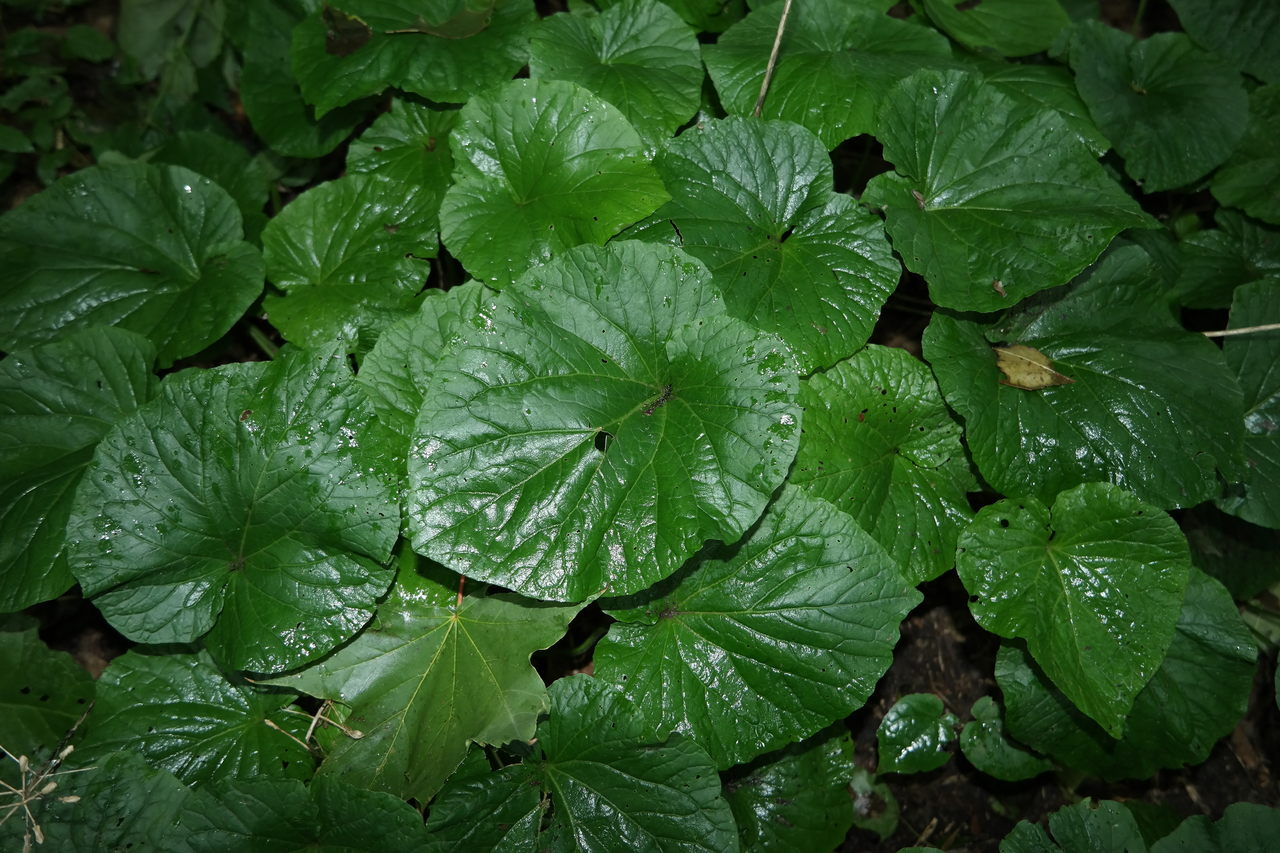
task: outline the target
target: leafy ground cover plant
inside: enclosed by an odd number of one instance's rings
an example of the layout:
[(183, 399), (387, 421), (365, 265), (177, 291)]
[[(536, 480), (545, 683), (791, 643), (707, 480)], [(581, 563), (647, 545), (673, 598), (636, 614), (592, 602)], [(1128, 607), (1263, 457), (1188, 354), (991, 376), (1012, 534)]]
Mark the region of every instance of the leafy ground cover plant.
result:
[[(1207, 816), (1174, 812), (1104, 785), (1205, 763), (1221, 740), (1264, 752), (1275, 738), (1240, 722), (1276, 720), (1275, 648), (1280, 636), (1280, 216), (1277, 211), (1280, 16), (1263, 0), (1180, 0), (1115, 25), (1095, 3), (1063, 0), (628, 0), (534, 4), (531, 0), (125, 0), (104, 19), (87, 19), (77, 3), (1, 0), (7, 28), (0, 145), (8, 205), (0, 228), (0, 692), (3, 696), (0, 840), (64, 849), (783, 850), (972, 846), (1000, 850), (1263, 850), (1280, 826), (1266, 779)], [(1033, 780), (1057, 799), (989, 826), (912, 827), (894, 796), (958, 768), (993, 785)], [(963, 611), (973, 651), (940, 632), (931, 639), (982, 672), (963, 705), (943, 683), (910, 682), (912, 627), (942, 601)], [(58, 601), (96, 619), (118, 646), (96, 680), (44, 640)]]

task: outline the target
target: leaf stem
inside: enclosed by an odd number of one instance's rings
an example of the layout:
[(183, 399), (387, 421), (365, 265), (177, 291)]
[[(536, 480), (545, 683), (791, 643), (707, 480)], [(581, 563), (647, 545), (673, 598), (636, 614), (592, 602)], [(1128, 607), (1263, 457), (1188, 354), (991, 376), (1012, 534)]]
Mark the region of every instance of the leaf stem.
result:
[(251, 323), (248, 326), (249, 335), (268, 358), (274, 360), (280, 348), (267, 337), (267, 335)]
[(781, 43), (792, 5), (793, 0), (786, 0), (779, 21), (774, 41), (765, 71), (760, 91), (753, 112), (753, 116), (759, 118), (761, 115), (763, 106), (776, 65)]
[(1270, 331), (1275, 331), (1280, 330), (1280, 323), (1262, 324), (1261, 325), (1214, 331), (1202, 332), (1206, 337), (1215, 338)]

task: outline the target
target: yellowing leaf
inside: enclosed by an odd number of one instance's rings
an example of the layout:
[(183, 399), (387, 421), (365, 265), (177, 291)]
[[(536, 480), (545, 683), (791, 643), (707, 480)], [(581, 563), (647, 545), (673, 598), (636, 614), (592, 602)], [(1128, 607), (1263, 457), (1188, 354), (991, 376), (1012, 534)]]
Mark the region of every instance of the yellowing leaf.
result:
[(1001, 380), (1002, 384), (1026, 390), (1038, 390), (1053, 386), (1074, 383), (1074, 380), (1053, 369), (1051, 359), (1033, 347), (1018, 344), (1007, 347), (993, 347), (997, 357), (997, 366), (1006, 378)]

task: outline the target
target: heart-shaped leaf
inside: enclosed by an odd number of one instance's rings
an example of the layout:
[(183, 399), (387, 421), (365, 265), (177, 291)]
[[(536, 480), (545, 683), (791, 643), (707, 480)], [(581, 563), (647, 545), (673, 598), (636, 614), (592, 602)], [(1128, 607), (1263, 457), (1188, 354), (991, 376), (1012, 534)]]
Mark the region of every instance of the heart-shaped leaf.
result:
[(933, 693), (917, 693), (904, 696), (888, 709), (877, 730), (878, 764), (877, 773), (918, 773), (934, 770), (946, 763), (952, 757), (947, 748), (955, 739), (958, 721), (954, 714), (947, 712), (941, 699)]

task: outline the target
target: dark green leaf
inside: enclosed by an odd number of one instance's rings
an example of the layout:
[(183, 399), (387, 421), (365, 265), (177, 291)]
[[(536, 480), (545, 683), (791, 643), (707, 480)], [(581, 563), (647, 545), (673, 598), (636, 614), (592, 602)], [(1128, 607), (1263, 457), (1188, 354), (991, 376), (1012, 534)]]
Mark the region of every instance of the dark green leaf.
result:
[(560, 639), (580, 606), (557, 607), (512, 596), (464, 597), (460, 607), (455, 604), (454, 591), (402, 569), (401, 578), (369, 628), (337, 652), (306, 670), (267, 682), (343, 703), (352, 709), (345, 723), (363, 734), (357, 739), (343, 738), (328, 755), (319, 774), (426, 803), (465, 756), (469, 742), (495, 745), (532, 738), (538, 716), (549, 708), (547, 694), (528, 656)]
[(1138, 825), (1131, 812), (1121, 803), (1110, 801), (1095, 801), (1086, 799), (1074, 805), (1063, 807), (1048, 817), (1053, 839), (1038, 825), (1023, 821), (1000, 843), (1000, 853), (1113, 853), (1146, 853), (1147, 847)]
[(152, 162), (180, 166), (205, 176), (226, 190), (235, 200), (243, 218), (247, 235), (255, 241), (266, 223), (264, 211), (268, 196), (270, 180), (262, 161), (251, 157), (247, 150), (239, 144), (209, 131), (181, 131), (166, 141), (152, 156)]
[(1115, 485), (1094, 482), (1060, 493), (1051, 510), (1035, 499), (1004, 500), (982, 509), (959, 539), (956, 570), (972, 596), (970, 608), (979, 624), (1000, 636), (1025, 638), (1030, 652), (1057, 685), (1082, 711), (1118, 737), (1137, 694), (1155, 673), (1171, 644), (1191, 562), (1186, 542), (1174, 520)]
[(310, 188), (274, 217), (263, 232), (263, 256), (269, 281), (286, 293), (284, 297), (268, 296), (263, 303), (270, 319), (288, 340), (317, 350), (336, 340), (344, 340), (350, 350), (369, 351), (382, 328), (410, 313), (431, 269), (427, 261), (438, 253), (435, 217), (442, 188), (427, 188), (376, 175), (354, 174)]
[(1214, 196), (1220, 203), (1241, 208), (1249, 215), (1274, 225), (1280, 225), (1280, 85), (1270, 85), (1253, 90), (1249, 100), (1250, 114), (1249, 123), (1242, 139), (1232, 155), (1213, 178), (1211, 189)]
[(68, 527), (71, 569), (114, 627), (134, 640), (153, 643), (190, 642), (198, 638), (228, 667), (264, 672), (286, 670), (318, 657), (350, 637), (372, 616), (375, 602), (391, 583), (392, 572), (378, 564), (388, 558), (400, 526), (391, 450), (342, 359), (334, 352), (313, 356), (299, 352), (271, 363), (242, 363), (204, 371), (187, 371), (168, 378), (156, 399), (119, 423), (101, 444), (80, 488)]
[(970, 48), (992, 50), (1005, 56), (1015, 57), (1042, 52), (1049, 48), (1060, 31), (1071, 23), (1059, 0), (981, 0), (975, 3), (970, 0), (923, 0), (922, 5), (929, 17), (948, 35)]
[(972, 517), (965, 491), (977, 489), (961, 439), (961, 428), (950, 415), (927, 367), (904, 351), (872, 345), (829, 370), (801, 383), (800, 403), (805, 412), (804, 431), (789, 481), (849, 512), (898, 562), (909, 582), (915, 584), (936, 577), (954, 565), (956, 536)]
[[(662, 0), (663, 3), (671, 8), (695, 31), (719, 33), (743, 17), (746, 11), (747, 0)], [(626, 0), (597, 0), (597, 5), (602, 9), (608, 9)]]
[(1019, 781), (1032, 778), (1053, 769), (1052, 763), (1040, 756), (1029, 751), (1012, 741), (1006, 733), (1001, 707), (989, 696), (983, 696), (974, 703), (971, 710), (973, 720), (965, 724), (960, 737), (960, 745), (965, 757), (980, 771), (1003, 781)]
[(1182, 269), (1174, 294), (1179, 303), (1194, 308), (1228, 308), (1235, 290), (1238, 286), (1267, 277), (1280, 278), (1280, 230), (1262, 225), (1232, 210), (1221, 209), (1215, 212), (1217, 228), (1198, 231), (1179, 243)]
[(1215, 742), (1231, 731), (1245, 711), (1255, 671), (1256, 651), (1249, 631), (1244, 625), (1229, 594), (1220, 584), (1198, 571), (1193, 570), (1169, 652), (1153, 677), (1136, 697), (1121, 739), (1110, 736), (1073, 706), (1018, 647), (1009, 644), (1000, 650), (995, 675), (1006, 700), (1008, 729), (1016, 738), (1072, 767), (1107, 778), (1147, 778), (1160, 769), (1204, 762)]
[(1094, 154), (1100, 156), (1110, 148), (1111, 144), (1094, 123), (1075, 86), (1074, 78), (1068, 69), (1059, 66), (998, 62), (980, 64), (986, 83), (1014, 100), (1037, 109), (1048, 108), (1058, 113), (1070, 129), (1075, 132)]
[(850, 785), (850, 791), (853, 797), (854, 826), (862, 830), (875, 833), (884, 842), (895, 833), (899, 823), (901, 808), (889, 785), (877, 779), (876, 775), (856, 765), (853, 770), (853, 780)]
[(243, 241), (242, 219), (233, 199), (212, 181), (186, 169), (136, 164), (88, 167), (63, 179), (0, 218), (0, 267), (7, 271), (0, 299), (0, 348), (11, 350), (51, 341), (64, 331), (95, 324), (114, 325), (147, 335), (157, 344), (162, 365), (199, 351), (226, 332), (262, 290), (263, 265), (256, 249)]
[(460, 10), (457, 0), (426, 0), (416, 3), (402, 3), (395, 0), (340, 0), (338, 7), (346, 18), (354, 15), (370, 28), (368, 41), (362, 44), (340, 37), (341, 49), (335, 52), (334, 32), (324, 14), (316, 10), (293, 30), (291, 67), (305, 97), (321, 118), (333, 109), (393, 86), (440, 103), (463, 103), (474, 94), (511, 78), (528, 59), (527, 41), (536, 14), (531, 0), (496, 0), (486, 25), (448, 34), (438, 27)]
[(224, 0), (121, 0), (117, 35), (121, 48), (135, 60), (144, 76), (149, 79), (158, 76), (166, 65), (177, 62), (188, 62), (196, 68), (204, 67), (214, 61), (222, 51), (226, 9)]
[[(981, 475), (997, 490), (1008, 495), (1031, 494), (1049, 502), (1060, 491), (1088, 481), (1111, 481), (1131, 490), (1143, 500), (1163, 508), (1191, 506), (1220, 494), (1219, 469), (1231, 478), (1239, 475), (1243, 428), (1235, 413), (1243, 411), (1242, 395), (1219, 349), (1202, 335), (1183, 330), (1158, 300), (1166, 286), (1144, 250), (1131, 245), (1118, 248), (1070, 286), (1026, 303), (997, 320), (980, 323), (936, 312), (924, 337), (924, 350), (948, 404), (965, 420), (965, 438)], [(1028, 345), (1051, 359), (1055, 369), (1073, 382), (1031, 391), (1002, 384), (995, 345)]]
[(468, 103), (449, 139), (456, 164), (454, 182), (446, 194), (439, 214), (445, 246), (477, 277), (500, 288), (529, 269), (574, 246), (585, 243), (602, 244), (621, 229), (651, 213), (669, 197), (630, 123), (613, 107), (573, 83), (542, 80), (518, 80)]
[(667, 144), (654, 163), (673, 199), (630, 232), (641, 239), (671, 242), (706, 263), (723, 295), (729, 314), (779, 335), (793, 347), (805, 372), (827, 367), (857, 351), (868, 339), (883, 304), (896, 285), (902, 269), (893, 258), (880, 221), (846, 195), (832, 193), (832, 162), (820, 141), (804, 129), (789, 123), (734, 118), (698, 124)]
[(555, 681), (551, 686), (552, 706), (549, 719), (539, 727), (536, 747), (543, 759), (509, 767), (490, 774), (469, 776), (446, 787), (433, 804), (428, 825), (444, 848), (471, 851), (508, 850), (601, 851), (636, 850), (732, 853), (739, 848), (730, 805), (721, 797), (720, 780), (712, 762), (693, 740), (673, 734), (664, 741), (643, 725), (631, 703), (589, 676), (580, 675)]
[(1226, 586), (1235, 600), (1244, 601), (1254, 597), (1273, 584), (1280, 583), (1280, 563), (1274, 556), (1280, 552), (1280, 531), (1257, 526), (1221, 512), (1211, 504), (1204, 504), (1182, 514), (1180, 522), (1188, 538), (1195, 565)]
[(421, 411), (409, 460), (411, 491), (408, 508), (415, 549), (455, 570), (543, 599), (581, 600), (604, 589), (615, 595), (634, 593), (671, 574), (709, 539), (735, 542), (759, 516), (793, 459), (800, 431), (794, 359), (781, 341), (726, 315), (704, 266), (674, 249), (627, 241), (575, 249), (528, 275), (461, 324), (458, 342), (440, 359), (425, 397), (437, 402)]
[(112, 424), (154, 395), (156, 382), (150, 371), (156, 348), (143, 337), (121, 329), (94, 327), (70, 334), (60, 341), (11, 354), (0, 363), (0, 612), (16, 611), (62, 594), (75, 583), (65, 556), (65, 529), (75, 489), (97, 445)]
[(94, 694), (94, 683), (89, 674), (67, 653), (50, 649), (38, 636), (36, 619), (20, 614), (0, 616), (0, 747), (11, 756), (27, 755), (33, 763), (46, 757), (81, 718)]
[(293, 737), (305, 731), (309, 719), (283, 710), (295, 696), (281, 691), (267, 691), (241, 682), (231, 683), (206, 652), (155, 654), (132, 651), (112, 661), (98, 682), (94, 711), (88, 724), (90, 732), (82, 748), (82, 761), (90, 762), (122, 749), (142, 755), (150, 765), (167, 770), (189, 785), (199, 785), (213, 780), (260, 775), (308, 778), (313, 770), (312, 756)]
[(730, 547), (710, 547), (676, 576), (670, 586), (627, 599), (602, 600), (607, 612), (618, 620), (596, 649), (596, 674), (632, 699), (655, 731), (686, 731), (723, 769), (809, 735), (862, 706), (890, 664), (900, 622), (921, 597), (907, 587), (891, 558), (844, 513), (798, 489), (786, 487), (745, 539)]
[[(1218, 503), (1221, 508), (1249, 522), (1272, 528), (1280, 528), (1280, 328), (1226, 337), (1224, 352), (1228, 364), (1237, 376), (1244, 394), (1245, 410), (1245, 473), (1242, 492), (1231, 494)], [(1280, 276), (1239, 287), (1236, 291), (1231, 313), (1230, 328), (1241, 329), (1280, 323)]]
[(1280, 83), (1280, 53), (1275, 49), (1280, 40), (1280, 8), (1268, 0), (1170, 0), (1186, 32), (1202, 46), (1228, 59), (1254, 76), (1268, 83)]
[(347, 167), (349, 172), (374, 174), (412, 185), (437, 196), (436, 208), (451, 180), (453, 160), (447, 137), (459, 118), (456, 110), (433, 109), (402, 98), (393, 98), (389, 111), (381, 116), (347, 148)]
[(536, 32), (530, 44), (530, 77), (575, 82), (617, 107), (643, 137), (654, 142), (669, 136), (698, 111), (704, 74), (698, 43), (693, 32), (672, 9), (655, 0), (622, 0), (592, 17), (564, 14), (548, 17)]
[(331, 779), (318, 779), (306, 788), (299, 780), (283, 778), (240, 778), (200, 789), (189, 798), (181, 816), (182, 826), (194, 853), (222, 853), (233, 850), (312, 853), (380, 853), (384, 851), (422, 851), (428, 848), (428, 839), (419, 812), (409, 804), (391, 795), (350, 786)]
[(1173, 832), (1152, 845), (1150, 853), (1265, 853), (1273, 849), (1277, 837), (1280, 833), (1280, 809), (1249, 802), (1238, 802), (1227, 806), (1221, 819), (1215, 822), (1201, 814), (1187, 819)]
[(733, 810), (742, 850), (754, 851), (834, 850), (841, 845), (853, 821), (849, 784), (854, 770), (853, 747), (848, 731), (828, 731), (728, 772), (724, 784), (724, 795)]
[[(880, 0), (809, 0), (794, 5), (786, 26), (774, 74), (761, 115), (764, 119), (785, 119), (800, 124), (815, 133), (829, 149), (858, 134), (879, 132), (874, 110), (885, 92), (895, 83), (921, 68), (953, 67), (948, 40), (930, 28), (884, 15), (891, 3)], [(732, 115), (752, 116), (785, 2), (762, 4), (703, 51), (704, 60), (724, 108)]]
[(1127, 227), (1149, 227), (1154, 223), (1104, 172), (1092, 153), (1057, 112), (1020, 103), (971, 73), (922, 71), (893, 88), (881, 107), (881, 139), (896, 172), (875, 176), (868, 185), (862, 200), (885, 210), (889, 234), (908, 268), (925, 276), (935, 303), (956, 309), (990, 311), (1007, 307), (1031, 294), (1064, 283), (1100, 255), (1115, 234)]
[(67, 29), (63, 49), (64, 54), (70, 58), (82, 59), (91, 62), (103, 62), (113, 57), (116, 52), (116, 45), (108, 36), (93, 26), (86, 24), (75, 24)]
[(1078, 25), (1072, 34), (1069, 57), (1079, 90), (1100, 130), (1108, 137), (1125, 162), (1126, 171), (1147, 193), (1182, 186), (1202, 177), (1229, 157), (1243, 134), (1248, 114), (1248, 100), (1238, 73), (1212, 55), (1200, 50), (1182, 33), (1158, 33), (1140, 41), (1101, 22), (1088, 22)]
[(954, 714), (947, 712), (941, 699), (933, 694), (919, 693), (904, 696), (888, 709), (877, 730), (878, 773), (916, 773), (934, 770), (946, 763), (951, 756), (948, 746), (955, 739), (958, 721)]

